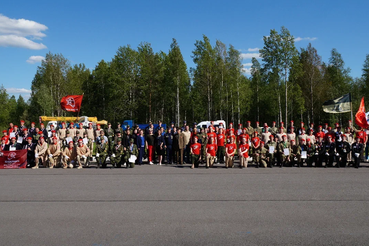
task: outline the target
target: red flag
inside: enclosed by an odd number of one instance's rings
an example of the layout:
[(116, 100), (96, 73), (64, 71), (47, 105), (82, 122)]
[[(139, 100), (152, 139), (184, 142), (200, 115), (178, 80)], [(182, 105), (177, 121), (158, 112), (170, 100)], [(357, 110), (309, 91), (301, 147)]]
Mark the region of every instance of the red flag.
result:
[(27, 162), (27, 151), (25, 148), (24, 150), (8, 151), (6, 151), (0, 152), (0, 169), (11, 169), (26, 168)]
[(83, 96), (84, 95), (68, 95), (70, 96), (63, 97), (60, 104), (61, 104), (61, 108), (64, 110), (72, 112), (79, 112), (81, 107)]
[(368, 127), (368, 123), (366, 117), (365, 111), (364, 96), (361, 101), (361, 103), (358, 111), (355, 116), (355, 123), (359, 126), (365, 129)]

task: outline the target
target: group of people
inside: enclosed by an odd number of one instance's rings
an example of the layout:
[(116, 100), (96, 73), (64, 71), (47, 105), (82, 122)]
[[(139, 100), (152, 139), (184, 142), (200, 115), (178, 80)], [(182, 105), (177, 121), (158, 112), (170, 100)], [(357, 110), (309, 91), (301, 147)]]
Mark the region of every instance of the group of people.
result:
[[(48, 132), (42, 122), (39, 129), (33, 121), (28, 129), (21, 120), (19, 127), (10, 123), (8, 129), (3, 131), (3, 135), (1, 139), (0, 152), (27, 149), (27, 167), (37, 169), (41, 163), (43, 167), (79, 168), (88, 167), (94, 155), (98, 166), (106, 167), (109, 162), (112, 167), (120, 167), (133, 168), (136, 164), (141, 165), (146, 157), (148, 164), (192, 164), (191, 168), (196, 168), (203, 164), (207, 168), (211, 168), (217, 163), (224, 164), (226, 168), (233, 168), (235, 159), (239, 159), (239, 168), (246, 168), (252, 163), (257, 167), (290, 166), (345, 167), (351, 164), (357, 168), (364, 157), (364, 153), (368, 137), (365, 129), (356, 129), (350, 120), (343, 132), (340, 125), (336, 123), (334, 129), (326, 124), (315, 128), (312, 122), (307, 128), (302, 121), (299, 128), (295, 128), (293, 120), (286, 129), (282, 121), (277, 128), (275, 121), (270, 128), (266, 122), (262, 128), (257, 121), (254, 128), (248, 120), (244, 128), (241, 123), (236, 130), (231, 122), (227, 128), (221, 124), (216, 126), (211, 122), (207, 128), (199, 128), (195, 122), (191, 128), (184, 120), (182, 127), (175, 126), (174, 121), (165, 130), (160, 120), (155, 128), (151, 121), (144, 130), (135, 125), (131, 130), (129, 126), (124, 130), (119, 123), (114, 130), (109, 122), (104, 130), (98, 123), (95, 128), (91, 122), (87, 128), (80, 124), (69, 123), (68, 128), (64, 121), (57, 130), (52, 124)], [(368, 148), (366, 148), (366, 158), (368, 155)]]

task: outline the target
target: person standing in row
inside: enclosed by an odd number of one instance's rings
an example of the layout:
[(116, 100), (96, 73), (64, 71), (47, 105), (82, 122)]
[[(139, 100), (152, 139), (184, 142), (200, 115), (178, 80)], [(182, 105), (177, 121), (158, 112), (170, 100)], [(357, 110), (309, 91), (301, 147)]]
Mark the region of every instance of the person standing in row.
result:
[(184, 150), (186, 146), (185, 143), (184, 135), (183, 134), (181, 128), (179, 128), (177, 129), (177, 133), (174, 137), (173, 148), (175, 152), (176, 160), (177, 164), (183, 165), (184, 154)]
[(226, 140), (225, 135), (223, 133), (223, 128), (219, 129), (219, 134), (217, 136), (217, 148), (218, 146), (217, 153), (217, 161), (222, 164), (224, 163), (224, 159), (226, 151), (226, 146), (225, 148)]
[(137, 165), (142, 165), (142, 160), (145, 154), (145, 144), (146, 142), (143, 130), (140, 130), (139, 132), (139, 136), (137, 138), (138, 157), (137, 163), (139, 164)]
[(164, 136), (165, 144), (167, 164), (172, 164), (173, 156), (173, 138), (172, 129), (169, 127), (167, 130), (167, 134), (166, 132)]
[(185, 161), (187, 163), (191, 163), (190, 156), (190, 141), (191, 133), (189, 129), (189, 127), (187, 124), (184, 129), (186, 129), (183, 132), (185, 148), (185, 158), (186, 156)]
[(151, 165), (153, 165), (154, 156), (155, 146), (155, 136), (153, 134), (153, 129), (150, 128), (146, 137), (146, 148), (148, 151), (148, 163)]
[(158, 165), (162, 165), (162, 162), (165, 149), (164, 150), (165, 142), (163, 134), (162, 136), (161, 128), (159, 128), (157, 132), (157, 135), (155, 141), (156, 151), (158, 158)]

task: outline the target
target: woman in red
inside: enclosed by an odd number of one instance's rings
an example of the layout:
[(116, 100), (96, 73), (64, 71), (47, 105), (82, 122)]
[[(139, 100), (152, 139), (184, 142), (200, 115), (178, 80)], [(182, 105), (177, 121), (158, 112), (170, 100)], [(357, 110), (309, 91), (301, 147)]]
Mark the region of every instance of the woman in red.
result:
[(249, 154), (248, 156), (249, 148), (249, 144), (247, 142), (246, 138), (242, 138), (242, 143), (239, 147), (238, 156), (239, 154), (240, 164), (240, 168), (246, 168), (248, 164), (248, 160)]
[(225, 135), (223, 134), (223, 130), (221, 127), (219, 130), (219, 134), (217, 136), (217, 162), (223, 164), (224, 162), (224, 158), (226, 151), (225, 146), (226, 138), (225, 140)]
[(206, 147), (207, 156), (206, 157), (206, 168), (213, 167), (214, 162), (216, 154), (216, 144), (213, 143), (215, 138), (211, 137), (209, 138), (209, 142)]
[(199, 164), (201, 161), (201, 144), (196, 141), (198, 141), (198, 137), (196, 136), (194, 136), (192, 140), (193, 140), (193, 143), (190, 148), (192, 160), (192, 164), (191, 169), (195, 168), (194, 167), (198, 168)]
[[(256, 159), (256, 155), (258, 148), (259, 150), (260, 145), (260, 141), (261, 141), (259, 137), (258, 136), (258, 132), (256, 131), (252, 134), (254, 135), (252, 139), (251, 138), (252, 151), (253, 151), (252, 153), (254, 154), (253, 158), (254, 162)], [(283, 130), (282, 128), (281, 132)]]
[(151, 129), (150, 128), (149, 133), (146, 138), (146, 147), (148, 151), (148, 161), (150, 165), (153, 165), (154, 154), (155, 136), (153, 134), (153, 130)]
[(236, 144), (234, 142), (234, 138), (230, 137), (230, 143), (226, 144), (226, 168), (230, 167), (233, 168), (234, 155), (236, 152)]

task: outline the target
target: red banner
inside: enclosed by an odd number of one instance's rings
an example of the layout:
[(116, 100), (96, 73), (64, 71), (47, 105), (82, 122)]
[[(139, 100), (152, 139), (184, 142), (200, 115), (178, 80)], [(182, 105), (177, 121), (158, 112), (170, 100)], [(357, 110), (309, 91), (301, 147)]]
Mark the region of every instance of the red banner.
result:
[(361, 101), (361, 103), (358, 111), (355, 116), (355, 122), (358, 126), (364, 128), (365, 130), (368, 126), (368, 123), (366, 118), (365, 109), (364, 96)]
[(0, 152), (0, 169), (13, 169), (26, 168), (27, 162), (27, 151), (26, 149), (24, 150), (8, 151), (4, 151)]
[(60, 103), (62, 109), (67, 111), (74, 112), (79, 112), (81, 107), (83, 96), (84, 95), (68, 95), (70, 96), (63, 97)]

